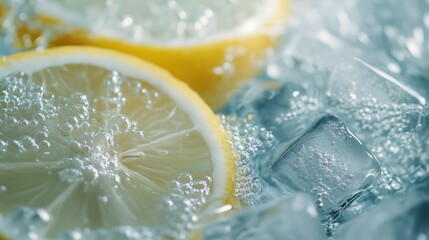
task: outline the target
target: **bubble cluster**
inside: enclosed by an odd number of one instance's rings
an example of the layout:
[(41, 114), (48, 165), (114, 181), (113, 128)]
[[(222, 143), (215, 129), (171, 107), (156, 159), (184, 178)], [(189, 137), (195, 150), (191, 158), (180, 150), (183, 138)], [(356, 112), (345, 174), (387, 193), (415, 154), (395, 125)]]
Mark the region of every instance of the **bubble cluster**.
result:
[(292, 99), (290, 103), (290, 107), (287, 112), (283, 112), (276, 117), (275, 120), (278, 124), (281, 124), (285, 122), (291, 121), (295, 121), (299, 118), (305, 115), (312, 114), (313, 114), (319, 110), (323, 107), (323, 102), (320, 101), (319, 98), (314, 97), (306, 95), (302, 95), (297, 91), (296, 91), (293, 99)]
[[(346, 191), (352, 180), (353, 176), (346, 163), (340, 159), (336, 157), (310, 146), (303, 146), (301, 151), (299, 151), (294, 160), (287, 163), (290, 169), (300, 176), (300, 181), (305, 182), (311, 182), (315, 185), (309, 190), (315, 198), (315, 202), (318, 207), (322, 208), (326, 205), (331, 206), (337, 204), (331, 197), (335, 195), (332, 192), (331, 185), (336, 187), (335, 191)], [(307, 159), (313, 160), (311, 162)]]
[[(233, 177), (235, 187), (234, 196), (238, 197), (244, 205), (252, 205), (259, 202), (259, 194), (261, 191), (262, 186), (256, 170), (256, 165), (255, 161), (257, 157), (272, 146), (275, 140), (275, 139), (271, 132), (257, 126), (253, 124), (251, 120), (238, 118), (233, 116), (225, 116), (221, 116), (222, 123), (226, 131), (229, 135), (229, 141), (235, 154), (235, 162), (236, 170)], [(247, 117), (250, 119), (251, 116)]]
[[(120, 155), (115, 148), (115, 137), (128, 132), (136, 128), (136, 124), (118, 112), (125, 100), (121, 97), (120, 84), (118, 74), (114, 72), (105, 83), (109, 85), (106, 96), (96, 98), (91, 102), (87, 95), (80, 93), (76, 93), (69, 97), (51, 94), (42, 84), (37, 84), (29, 75), (22, 73), (7, 76), (0, 81), (0, 148), (0, 154), (2, 161), (7, 162), (15, 161), (52, 162), (46, 169), (50, 172), (58, 172), (60, 179), (69, 183), (75, 183), (82, 182), (88, 186), (95, 184), (101, 175), (112, 178), (119, 182), (118, 168)], [(95, 108), (99, 102), (103, 102), (102, 111)]]
[(20, 208), (6, 216), (0, 216), (0, 233), (12, 239), (35, 240), (44, 239), (44, 231), (51, 220), (51, 216), (46, 210), (40, 209)]
[(161, 207), (165, 214), (168, 227), (161, 230), (164, 237), (178, 239), (188, 239), (190, 230), (194, 230), (201, 223), (201, 219), (197, 214), (201, 211), (202, 207), (208, 204), (207, 200), (209, 197), (211, 186), (211, 178), (207, 177), (203, 179), (195, 179), (191, 174), (183, 173), (177, 177), (179, 178), (169, 183), (169, 189), (171, 193), (164, 198)]
[[(119, 184), (121, 180), (119, 174), (120, 169), (119, 159), (127, 157), (127, 153), (123, 153), (118, 149), (117, 138), (122, 138), (126, 135), (130, 137), (131, 142), (140, 142), (144, 137), (143, 131), (139, 129), (136, 123), (121, 113), (122, 108), (127, 101), (122, 92), (123, 77), (117, 72), (113, 72), (106, 76), (103, 82), (103, 94), (92, 99), (82, 93), (75, 93), (71, 97), (55, 96), (49, 93), (45, 93), (51, 96), (52, 104), (56, 108), (55, 117), (43, 127), (54, 133), (51, 137), (58, 139), (53, 140), (52, 144), (44, 140), (44, 146), (49, 146), (51, 151), (45, 152), (49, 155), (66, 146), (67, 152), (61, 156), (61, 162), (56, 156), (56, 163), (49, 167), (49, 170), (58, 171), (61, 180), (71, 183), (83, 183), (87, 188), (96, 184), (101, 176), (110, 178)], [(147, 97), (148, 93), (160, 97), (156, 91), (146, 89), (137, 82), (130, 81), (129, 85), (134, 83), (136, 91), (140, 91), (145, 103), (149, 106), (154, 102)], [(36, 135), (36, 140), (49, 139), (48, 134), (43, 132)]]
[[(149, 132), (153, 129), (143, 127), (122, 113), (130, 111), (127, 104), (132, 101), (131, 105), (138, 103), (148, 109), (156, 108), (152, 111), (165, 111), (165, 115), (179, 117), (180, 111), (166, 101), (164, 96), (155, 89), (144, 85), (141, 81), (126, 79), (119, 73), (114, 71), (105, 74), (100, 80), (99, 93), (75, 91), (71, 85), (52, 84), (48, 85), (36, 75), (21, 73), (13, 74), (0, 79), (0, 162), (13, 167), (17, 173), (26, 173), (26, 167), (30, 166), (47, 175), (49, 180), (58, 180), (58, 186), (69, 186), (57, 197), (63, 199), (77, 192), (90, 195), (95, 194), (97, 204), (104, 207), (115, 201), (125, 205), (125, 200), (114, 195), (126, 190), (125, 186), (137, 187), (132, 178), (132, 169), (126, 167), (136, 158), (145, 158), (145, 148), (138, 148), (151, 140), (146, 139), (146, 133), (152, 137), (158, 137), (166, 132)], [(208, 204), (207, 200), (210, 196), (212, 183), (210, 177), (201, 175), (195, 176), (184, 173), (170, 183), (168, 189), (164, 189), (166, 195), (154, 207), (165, 219), (162, 226), (150, 227), (143, 226), (135, 227), (123, 226), (110, 229), (83, 230), (87, 223), (77, 226), (82, 228), (59, 235), (65, 239), (97, 239), (104, 236), (110, 235), (108, 239), (157, 239), (161, 236), (184, 239), (189, 238), (188, 233), (199, 225), (201, 210)], [(45, 228), (36, 224), (31, 224), (32, 229), (42, 236), (58, 236), (58, 229)], [(58, 217), (58, 209), (62, 209), (59, 200), (46, 206), (46, 211), (53, 212), (52, 218)], [(15, 194), (10, 183), (0, 184), (0, 194)], [(107, 183), (114, 193), (100, 191)], [(148, 188), (153, 187), (159, 190), (156, 185), (161, 183), (147, 181)], [(20, 217), (13, 220), (17, 226), (24, 220)], [(131, 117), (138, 120), (142, 116), (131, 113)], [(125, 98), (125, 90), (135, 98)], [(167, 150), (153, 148), (158, 152)], [(165, 108), (160, 108), (160, 99)], [(84, 221), (89, 221), (85, 214)], [(145, 172), (140, 173), (144, 179)], [(41, 190), (45, 185), (40, 185)], [(14, 164), (20, 162), (26, 164)]]
[(28, 156), (34, 154), (38, 154), (45, 155), (51, 143), (48, 138), (50, 131), (46, 126), (45, 122), (55, 118), (57, 114), (56, 108), (53, 104), (53, 100), (48, 97), (45, 93), (43, 86), (39, 86), (33, 83), (28, 75), (22, 73), (12, 76), (8, 76), (0, 81), (0, 155), (2, 160), (11, 159), (19, 160), (20, 156)]

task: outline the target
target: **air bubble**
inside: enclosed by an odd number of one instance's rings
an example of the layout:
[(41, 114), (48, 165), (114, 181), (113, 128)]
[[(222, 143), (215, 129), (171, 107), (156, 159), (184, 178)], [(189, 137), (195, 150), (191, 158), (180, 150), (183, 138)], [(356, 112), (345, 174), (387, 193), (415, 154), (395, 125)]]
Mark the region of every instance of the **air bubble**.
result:
[(6, 118), (6, 123), (7, 127), (11, 128), (16, 127), (16, 126), (18, 122), (18, 120), (14, 117), (11, 116)]
[(193, 180), (191, 175), (189, 174), (188, 174), (183, 173), (179, 175), (178, 180), (181, 183), (188, 183), (192, 181)]
[(42, 105), (43, 106), (41, 102), (33, 102), (35, 103), (31, 104), (31, 111), (36, 112), (37, 112), (42, 109)]
[(36, 144), (34, 139), (30, 137), (27, 136), (26, 138), (25, 136), (21, 142), (23, 147), (24, 148), (28, 150), (33, 150), (35, 151), (39, 149), (39, 146)]
[(124, 133), (128, 132), (129, 128), (130, 128), (131, 124), (130, 120), (125, 116), (121, 114), (117, 114), (119, 115), (113, 115), (109, 120), (107, 127), (113, 131), (115, 133)]
[(80, 151), (81, 149), (81, 144), (79, 142), (75, 141), (71, 141), (70, 144), (71, 149), (75, 150), (76, 151)]
[(15, 140), (14, 140), (8, 144), (8, 148), (7, 151), (11, 154), (15, 154), (21, 152), (25, 151), (24, 150), (23, 146), (22, 145), (19, 141)]
[(60, 130), (61, 135), (65, 136), (69, 136), (72, 132), (73, 130), (73, 126), (69, 123), (65, 123), (63, 124), (59, 124), (58, 126), (59, 132)]
[(43, 131), (39, 132), (34, 136), (34, 138), (36, 142), (41, 141), (48, 139), (48, 133)]
[(67, 123), (69, 124), (73, 127), (78, 125), (79, 124), (79, 120), (75, 117), (70, 117), (68, 118), (67, 119)]
[(22, 129), (27, 129), (30, 125), (30, 123), (26, 120), (25, 119), (20, 121), (19, 122), (19, 128)]
[(49, 149), (51, 145), (49, 141), (44, 140), (39, 144), (39, 148), (46, 150), (47, 150)]
[(102, 147), (103, 148), (108, 148), (112, 146), (113, 146), (113, 138), (110, 134), (106, 133), (98, 133), (94, 138), (93, 142), (98, 146)]
[(255, 169), (258, 166), (255, 166), (253, 159), (259, 156), (258, 154), (262, 154), (274, 144), (275, 138), (272, 133), (263, 128), (257, 127), (248, 118), (244, 119), (241, 119), (234, 116), (221, 116), (222, 123), (226, 131), (229, 135), (229, 141), (235, 152), (237, 154), (235, 158), (236, 173), (233, 179), (235, 184), (234, 195), (239, 198), (244, 205), (252, 205), (257, 204), (260, 200), (259, 194), (261, 191), (262, 186), (260, 184), (259, 180), (256, 176), (257, 173)]
[(36, 120), (34, 119), (30, 121), (30, 127), (32, 128), (36, 128), (39, 124), (40, 123)]
[(89, 153), (91, 151), (91, 147), (88, 145), (85, 145), (81, 146), (81, 151), (84, 153)]

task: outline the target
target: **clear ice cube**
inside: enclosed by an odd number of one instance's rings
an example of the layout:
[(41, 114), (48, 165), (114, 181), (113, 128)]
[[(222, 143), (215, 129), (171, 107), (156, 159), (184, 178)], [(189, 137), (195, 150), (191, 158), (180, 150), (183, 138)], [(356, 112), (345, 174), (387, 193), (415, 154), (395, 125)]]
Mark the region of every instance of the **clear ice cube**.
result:
[(341, 118), (374, 153), (380, 159), (382, 167), (386, 167), (386, 177), (385, 190), (394, 191), (398, 190), (429, 175), (426, 165), (428, 161), (427, 150), (427, 142), (428, 109), (426, 98), (404, 82), (369, 64), (359, 59), (354, 59), (343, 62), (334, 69), (328, 83), (327, 100), (331, 112)]
[(312, 194), (324, 217), (330, 218), (335, 218), (335, 213), (347, 206), (350, 201), (373, 183), (376, 179), (380, 172), (380, 168), (375, 157), (362, 143), (338, 118), (328, 115), (321, 119), (303, 135), (298, 138), (283, 151), (278, 158), (274, 160), (270, 168), (274, 183), (280, 187), (289, 191), (304, 191)]
[(405, 197), (389, 200), (378, 206), (367, 213), (341, 226), (334, 235), (335, 239), (348, 240), (368, 239), (387, 240), (397, 240), (410, 239), (421, 240), (429, 238), (429, 218), (427, 217), (429, 214), (429, 197), (418, 193), (411, 193)]
[(326, 239), (326, 234), (322, 231), (322, 227), (312, 200), (308, 195), (301, 193), (287, 197), (262, 205), (250, 207), (230, 217), (212, 225), (205, 230), (202, 237), (203, 240), (213, 240), (220, 239), (225, 240), (234, 239), (253, 239), (257, 240), (262, 239), (315, 240), (319, 240)]

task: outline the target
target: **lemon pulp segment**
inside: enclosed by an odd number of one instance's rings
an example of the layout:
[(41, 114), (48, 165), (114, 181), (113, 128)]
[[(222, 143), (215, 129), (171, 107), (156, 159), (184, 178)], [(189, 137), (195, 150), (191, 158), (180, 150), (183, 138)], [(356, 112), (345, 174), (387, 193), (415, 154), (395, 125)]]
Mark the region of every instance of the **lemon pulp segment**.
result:
[(22, 206), (47, 209), (54, 217), (48, 228), (48, 235), (54, 236), (63, 231), (74, 228), (106, 228), (122, 225), (159, 227), (169, 220), (160, 203), (174, 190), (171, 185), (197, 180), (200, 186), (188, 190), (196, 195), (200, 194), (201, 210), (207, 201), (216, 207), (224, 204), (232, 189), (230, 177), (232, 169), (230, 149), (217, 119), (211, 111), (194, 92), (153, 65), (116, 52), (85, 47), (66, 47), (40, 52), (23, 53), (2, 60), (0, 64), (0, 102), (3, 106), (0, 110), (0, 184), (8, 190), (0, 192), (0, 214), (7, 214)]

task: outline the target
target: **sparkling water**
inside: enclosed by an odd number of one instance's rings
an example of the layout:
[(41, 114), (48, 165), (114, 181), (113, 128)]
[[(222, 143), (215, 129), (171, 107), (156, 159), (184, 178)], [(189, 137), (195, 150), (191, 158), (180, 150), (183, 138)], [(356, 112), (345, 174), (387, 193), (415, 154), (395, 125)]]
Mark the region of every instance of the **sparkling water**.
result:
[(250, 115), (247, 119), (241, 119), (235, 116), (221, 116), (222, 123), (226, 131), (229, 133), (230, 137), (229, 141), (236, 155), (235, 160), (236, 169), (233, 178), (235, 186), (234, 196), (238, 197), (243, 205), (253, 205), (260, 202), (259, 196), (262, 186), (259, 178), (260, 174), (257, 173), (257, 164), (252, 160), (261, 157), (267, 149), (271, 148), (274, 144), (275, 138), (271, 132), (266, 130), (266, 129), (255, 126), (250, 119)]
[[(428, 107), (429, 89), (428, 54), (429, 2), (425, 0), (402, 1), (386, 0), (376, 1), (338, 0), (289, 0), (291, 10), (285, 36), (262, 73), (250, 82), (218, 112), (235, 151), (234, 196), (245, 209), (216, 223), (210, 215), (196, 216), (210, 189), (210, 179), (200, 179), (185, 173), (170, 183), (171, 195), (165, 196), (160, 204), (168, 221), (166, 228), (160, 229), (147, 226), (117, 226), (106, 229), (71, 229), (59, 235), (59, 239), (143, 239), (188, 238), (186, 231), (206, 222), (213, 223), (203, 233), (203, 239), (256, 238), (270, 237), (276, 239), (325, 239), (327, 234), (334, 239), (427, 239), (427, 194), (420, 192), (428, 187), (429, 169), (429, 114)], [(118, 18), (119, 13), (130, 10), (129, 5), (116, 1), (108, 1), (110, 8), (106, 15), (97, 15), (95, 24), (110, 21), (114, 29), (133, 36), (133, 40), (147, 38), (154, 33), (161, 42), (182, 41), (195, 37), (202, 38), (221, 28), (230, 29), (237, 21), (257, 11), (264, 1), (255, 1), (255, 5), (242, 1), (222, 1), (208, 5), (198, 4), (192, 12), (181, 11), (193, 1), (166, 1), (163, 8), (147, 7), (145, 15)], [(21, 139), (0, 139), (0, 154), (10, 157), (44, 154), (46, 149), (57, 143), (50, 138), (52, 129), (65, 137), (75, 134), (80, 115), (85, 116), (85, 99), (76, 95), (76, 105), (55, 129), (44, 128), (42, 123), (57, 114), (50, 97), (46, 97), (21, 74), (7, 79), (9, 88), (2, 92), (0, 103), (2, 110), (11, 109), (9, 116), (0, 115), (2, 129), (0, 134), (29, 133)], [(21, 208), (0, 217), (0, 233), (13, 239), (45, 239), (47, 226), (55, 220), (48, 209)], [(117, 177), (115, 165), (103, 158), (105, 152), (99, 150), (96, 162), (86, 158), (68, 158), (59, 174), (60, 181), (68, 183), (84, 183), (89, 189), (99, 176)], [(31, 29), (41, 29), (40, 23), (34, 20), (35, 1), (21, 0), (0, 0), (13, 8), (2, 22), (0, 33), (0, 54), (6, 55), (17, 50), (11, 48), (19, 26), (31, 19)], [(123, 130), (134, 131), (132, 121), (115, 112), (121, 104), (121, 96), (117, 95), (112, 87), (112, 97), (106, 107), (114, 110), (106, 122), (111, 134), (88, 139), (109, 147), (113, 136)], [(43, 31), (39, 37), (21, 39), (24, 48), (46, 48), (46, 40), (60, 30), (53, 27)], [(25, 106), (29, 121), (22, 121), (13, 109)], [(75, 149), (86, 153), (88, 142), (70, 142)], [(97, 13), (97, 5), (105, 1), (94, 2), (86, 13), (85, 18)], [(148, 109), (156, 100), (156, 93), (145, 94)], [(37, 102), (33, 105), (21, 101), (23, 94)], [(8, 191), (8, 187), (0, 183), (0, 196)], [(82, 2), (66, 2), (72, 10)], [(227, 11), (221, 11), (223, 3), (232, 5)], [(154, 15), (166, 17), (155, 22), (151, 19)], [(308, 195), (296, 195), (296, 191), (305, 191)], [(110, 201), (102, 195), (99, 202)], [(130, 153), (130, 156), (139, 155), (139, 151)], [(327, 113), (336, 117), (323, 118)], [(172, 21), (178, 24), (165, 24)]]
[[(270, 178), (268, 162), (278, 159), (277, 153), (282, 151), (282, 146), (296, 144), (294, 139), (307, 131), (313, 122), (325, 114), (334, 114), (348, 127), (375, 158), (380, 166), (378, 177), (364, 194), (347, 199), (335, 215), (338, 222), (327, 226), (328, 235), (332, 235), (337, 227), (376, 206), (383, 205), (384, 200), (406, 193), (428, 178), (428, 113), (427, 102), (429, 86), (428, 77), (422, 56), (427, 50), (426, 35), (427, 1), (415, 1), (408, 3), (389, 1), (363, 3), (359, 1), (319, 1), (305, 0), (291, 2), (292, 13), (283, 42), (274, 58), (270, 61), (264, 73), (242, 90), (223, 111), (230, 114), (236, 114), (244, 118), (251, 115), (254, 122), (271, 131), (276, 139), (270, 150), (255, 160), (261, 179), (263, 202), (278, 195), (279, 191), (272, 191), (275, 181), (263, 181)], [(318, 165), (303, 162), (302, 168), (293, 171), (288, 165), (281, 170), (272, 169), (280, 174), (288, 189), (279, 195), (289, 195), (290, 189), (308, 190), (313, 178), (300, 179)], [(292, 157), (287, 158), (291, 163), (300, 159), (311, 159), (312, 151), (297, 151), (289, 150)], [(336, 164), (329, 164), (329, 170), (336, 172), (332, 168)], [(324, 176), (335, 177), (335, 174), (320, 174)], [(319, 141), (329, 143), (328, 137)], [(338, 155), (343, 150), (335, 150)], [(311, 174), (316, 179), (318, 174)], [(330, 198), (336, 195), (328, 194)]]

